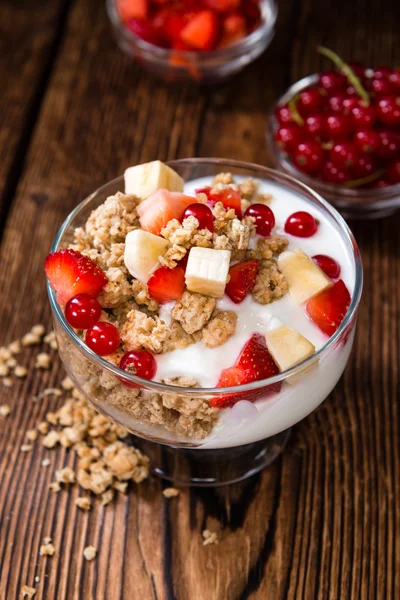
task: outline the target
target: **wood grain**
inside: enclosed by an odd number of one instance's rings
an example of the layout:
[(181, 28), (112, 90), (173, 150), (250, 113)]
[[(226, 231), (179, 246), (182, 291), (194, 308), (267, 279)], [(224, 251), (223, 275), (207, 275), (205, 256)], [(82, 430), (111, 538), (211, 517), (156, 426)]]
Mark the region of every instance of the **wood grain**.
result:
[[(56, 469), (74, 460), (65, 450), (49, 452), (37, 444), (33, 453), (19, 452), (26, 431), (58, 404), (50, 397), (35, 403), (30, 399), (41, 390), (60, 381), (63, 372), (56, 358), (48, 374), (32, 370), (34, 358), (28, 351), (22, 357), (30, 376), (0, 395), (0, 401), (12, 404), (12, 414), (0, 423), (0, 600), (18, 599), (20, 586), (40, 577), (35, 598), (50, 600), (156, 599), (161, 600), (310, 600), (383, 600), (400, 597), (399, 463), (400, 269), (399, 215), (380, 222), (351, 224), (361, 247), (365, 271), (365, 286), (353, 358), (343, 378), (329, 399), (297, 427), (286, 452), (272, 467), (249, 481), (224, 489), (182, 491), (179, 497), (168, 501), (161, 494), (163, 483), (153, 478), (105, 509), (95, 502), (90, 514), (79, 512), (74, 503), (77, 489), (55, 495), (47, 490)], [(4, 343), (21, 336), (34, 322), (50, 323), (41, 264), (57, 228), (72, 207), (90, 191), (138, 161), (200, 155), (223, 156), (265, 163), (267, 158), (264, 136), (266, 108), (290, 82), (322, 66), (314, 47), (321, 42), (348, 57), (379, 63), (400, 61), (397, 25), (400, 19), (398, 2), (384, 10), (374, 1), (333, 4), (327, 1), (281, 2), (277, 34), (271, 48), (238, 78), (220, 87), (200, 90), (192, 86), (168, 86), (151, 78), (121, 54), (112, 41), (103, 5), (93, 0), (80, 0), (63, 4), (64, 15), (57, 52), (49, 69), (50, 32), (38, 34), (37, 70), (48, 73), (36, 101), (35, 113), (20, 112), (30, 116), (28, 137), (8, 118), (0, 118), (0, 139), (17, 129), (7, 160), (1, 163), (0, 182), (15, 177), (7, 199), (11, 203), (0, 251), (1, 338)], [(37, 4), (37, 23), (53, 23), (60, 5)], [(38, 549), (45, 535), (52, 535), (57, 552), (53, 558), (39, 557)], [(218, 546), (202, 547), (201, 531), (206, 527), (221, 533)], [(98, 558), (92, 563), (85, 562), (81, 553), (88, 543), (98, 547)], [(33, 63), (23, 77), (28, 88), (32, 78)], [(0, 65), (13, 65), (11, 56), (1, 54)], [(13, 166), (21, 155), (25, 166), (17, 172)], [(40, 463), (47, 454), (52, 462), (46, 470)], [(26, 23), (14, 35), (24, 37)], [(11, 2), (0, 6), (9, 15)], [(2, 101), (10, 111), (8, 96)]]

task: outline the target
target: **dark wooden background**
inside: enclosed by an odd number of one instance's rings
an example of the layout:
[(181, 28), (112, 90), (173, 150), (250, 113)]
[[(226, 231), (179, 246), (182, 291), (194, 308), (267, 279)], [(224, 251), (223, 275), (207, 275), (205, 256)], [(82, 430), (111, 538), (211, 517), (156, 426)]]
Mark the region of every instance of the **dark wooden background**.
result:
[[(0, 423), (0, 599), (20, 598), (20, 586), (40, 576), (35, 599), (58, 600), (243, 600), (247, 599), (278, 600), (400, 599), (399, 436), (400, 260), (400, 214), (382, 221), (351, 223), (362, 252), (365, 270), (365, 287), (354, 354), (345, 375), (330, 398), (296, 428), (285, 454), (269, 469), (245, 483), (223, 490), (185, 491), (169, 502), (162, 497), (162, 482), (153, 478), (110, 506), (82, 514), (74, 505), (77, 489), (54, 495), (46, 488), (56, 469), (72, 460), (61, 450), (51, 453), (51, 465), (47, 470), (39, 466), (45, 453), (40, 444), (28, 455), (19, 451), (26, 430), (58, 403), (51, 398), (32, 404), (31, 396), (63, 377), (57, 360), (48, 374), (33, 373), (8, 391), (0, 385), (0, 403), (12, 403), (13, 413)], [(170, 87), (151, 78), (121, 53), (112, 39), (103, 1), (95, 0), (0, 0), (0, 188), (1, 246), (0, 263), (1, 343), (9, 343), (39, 321), (51, 326), (41, 266), (56, 230), (69, 211), (94, 188), (121, 173), (126, 166), (147, 160), (194, 156), (218, 156), (268, 163), (264, 135), (266, 109), (290, 82), (319, 69), (323, 63), (314, 48), (321, 42), (346, 57), (374, 65), (400, 63), (400, 2), (371, 0), (335, 1), (321, 0), (282, 0), (276, 37), (265, 55), (228, 85), (201, 90), (193, 86)], [(38, 549), (44, 535), (52, 535), (58, 552), (51, 558), (38, 558)], [(221, 532), (220, 545), (202, 547), (201, 531), (206, 527)], [(89, 542), (99, 548), (98, 558), (90, 564), (82, 560), (82, 550)], [(26, 366), (33, 366), (27, 353)]]

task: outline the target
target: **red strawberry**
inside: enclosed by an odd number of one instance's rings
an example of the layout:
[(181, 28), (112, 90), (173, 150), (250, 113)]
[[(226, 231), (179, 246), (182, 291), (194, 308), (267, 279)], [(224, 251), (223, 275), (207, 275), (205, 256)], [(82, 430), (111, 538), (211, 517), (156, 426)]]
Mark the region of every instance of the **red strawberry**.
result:
[(122, 21), (126, 22), (130, 19), (146, 19), (148, 15), (148, 0), (118, 0), (117, 4), (117, 8), (120, 15)]
[(258, 271), (258, 260), (249, 260), (233, 265), (229, 270), (230, 279), (225, 289), (226, 293), (233, 302), (238, 303), (242, 302), (244, 299), (253, 288), (255, 284)]
[(340, 325), (344, 318), (350, 305), (351, 299), (350, 293), (342, 280), (338, 280), (334, 285), (325, 290), (308, 300), (306, 307), (307, 314), (322, 331), (329, 336), (333, 335)]
[(171, 301), (180, 299), (182, 297), (185, 287), (185, 270), (178, 266), (172, 269), (165, 267), (161, 267), (154, 272), (148, 282), (148, 292), (150, 297), (160, 303), (166, 303)]
[(196, 49), (206, 51), (212, 49), (215, 43), (217, 34), (218, 22), (216, 14), (210, 10), (204, 10), (193, 15), (189, 21), (181, 31), (181, 40)]
[(66, 304), (69, 299), (75, 295), (85, 293), (95, 297), (97, 296), (107, 283), (107, 279), (103, 271), (89, 258), (74, 250), (60, 250), (48, 255), (45, 261), (45, 272), (51, 286), (57, 293), (57, 301), (61, 304)]
[(240, 219), (242, 215), (241, 204), (241, 197), (239, 191), (229, 187), (220, 190), (213, 188), (203, 188), (195, 191), (198, 193), (202, 192), (207, 195), (208, 203), (214, 206), (217, 202), (221, 202), (226, 209), (233, 208)]
[(204, 0), (204, 4), (211, 9), (220, 12), (226, 12), (233, 11), (239, 8), (241, 0)]

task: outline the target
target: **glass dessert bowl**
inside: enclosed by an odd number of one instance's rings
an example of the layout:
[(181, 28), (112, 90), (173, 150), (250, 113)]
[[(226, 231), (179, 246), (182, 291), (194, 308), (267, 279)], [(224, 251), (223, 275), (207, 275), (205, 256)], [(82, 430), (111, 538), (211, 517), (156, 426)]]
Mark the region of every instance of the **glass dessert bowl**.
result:
[[(249, 296), (237, 304), (225, 297), (217, 301), (220, 311), (237, 311), (236, 332), (221, 345), (211, 348), (196, 340), (185, 348), (157, 354), (157, 377), (149, 381), (120, 368), (120, 362), (97, 354), (87, 345), (81, 335), (69, 325), (53, 290), (48, 284), (48, 289), (60, 354), (68, 373), (78, 388), (97, 409), (122, 424), (142, 441), (142, 449), (152, 457), (155, 472), (180, 484), (209, 485), (225, 484), (245, 478), (269, 464), (282, 450), (291, 427), (310, 413), (328, 396), (343, 372), (351, 350), (362, 283), (362, 268), (357, 246), (346, 224), (334, 209), (315, 192), (288, 176), (257, 165), (217, 159), (186, 159), (168, 163), (185, 181), (185, 194), (195, 194), (195, 189), (205, 190), (220, 172), (231, 172), (239, 184), (250, 177), (261, 182), (260, 193), (272, 195), (271, 206), (276, 218), (275, 232), (281, 233), (284, 223), (293, 212), (306, 208), (318, 219), (318, 233), (308, 239), (291, 235), (287, 253), (304, 248), (311, 254), (332, 254), (334, 248), (342, 270), (341, 275), (351, 293), (340, 324), (330, 337), (321, 332), (306, 316), (305, 309), (294, 304), (289, 294), (266, 305), (255, 304)], [(251, 337), (268, 331), (270, 336), (283, 325), (282, 321), (287, 324), (291, 332), (301, 331), (302, 344), (311, 340), (313, 351), (304, 353), (304, 360), (280, 371), (276, 368), (273, 376), (241, 385), (232, 385), (232, 379), (225, 388), (218, 374), (228, 371)], [(120, 176), (93, 193), (72, 212), (61, 228), (53, 244), (52, 253), (73, 244), (76, 229), (85, 226), (93, 210), (97, 209), (111, 196), (124, 189), (124, 179)], [(165, 304), (159, 312), (167, 320)], [(328, 289), (337, 289), (334, 281)]]

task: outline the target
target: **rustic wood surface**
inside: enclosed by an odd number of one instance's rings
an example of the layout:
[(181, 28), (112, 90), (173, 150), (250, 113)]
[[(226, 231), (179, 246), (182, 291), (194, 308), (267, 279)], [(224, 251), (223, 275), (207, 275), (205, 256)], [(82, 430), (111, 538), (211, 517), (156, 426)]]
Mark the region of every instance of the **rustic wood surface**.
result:
[[(272, 467), (247, 482), (221, 490), (183, 491), (177, 499), (163, 499), (161, 481), (154, 477), (104, 509), (96, 501), (90, 514), (79, 511), (74, 504), (77, 488), (54, 495), (47, 489), (56, 469), (74, 460), (65, 450), (47, 451), (38, 442), (31, 453), (19, 452), (26, 431), (58, 404), (52, 397), (34, 403), (31, 396), (58, 383), (64, 374), (57, 358), (46, 374), (33, 370), (34, 352), (22, 354), (30, 375), (7, 390), (0, 385), (0, 404), (9, 403), (13, 411), (7, 419), (0, 417), (0, 600), (19, 598), (22, 584), (36, 585), (36, 599), (57, 600), (173, 600), (311, 600), (379, 600), (400, 598), (399, 438), (400, 294), (400, 214), (382, 221), (351, 223), (361, 248), (365, 270), (365, 286), (354, 353), (344, 376), (326, 403), (296, 427), (286, 452)], [(69, 211), (93, 189), (138, 161), (193, 156), (221, 156), (266, 163), (265, 110), (290, 82), (322, 67), (314, 48), (320, 42), (345, 56), (372, 64), (400, 62), (399, 32), (400, 3), (371, 0), (281, 2), (277, 34), (269, 50), (239, 77), (224, 86), (200, 90), (193, 86), (168, 86), (151, 78), (122, 54), (113, 41), (103, 3), (93, 0), (23, 2), (19, 0), (0, 1), (0, 181), (1, 239), (0, 260), (1, 344), (19, 338), (36, 322), (51, 327), (41, 265), (57, 228)], [(57, 553), (52, 557), (39, 557), (39, 547), (45, 535), (52, 535)], [(220, 532), (220, 544), (203, 547), (201, 533), (205, 527)], [(81, 551), (90, 543), (100, 550), (95, 562), (85, 562)], [(45, 470), (40, 463), (48, 454), (52, 464)]]

